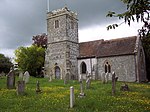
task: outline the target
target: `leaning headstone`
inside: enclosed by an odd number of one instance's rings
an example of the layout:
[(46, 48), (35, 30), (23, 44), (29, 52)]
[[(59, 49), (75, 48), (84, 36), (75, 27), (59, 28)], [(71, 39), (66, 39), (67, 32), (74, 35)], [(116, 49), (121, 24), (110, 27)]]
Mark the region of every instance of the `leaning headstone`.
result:
[(118, 77), (117, 78), (114, 71), (112, 74), (112, 94), (114, 97), (116, 90), (116, 84)]
[(101, 76), (102, 82), (104, 85), (105, 83), (105, 73), (103, 72)]
[(7, 76), (7, 89), (14, 89), (15, 87), (15, 75), (13, 70), (10, 70), (10, 71)]
[(24, 74), (23, 79), (25, 82), (26, 83), (30, 82), (29, 81), (30, 76), (28, 71), (27, 70)]
[(91, 81), (91, 77), (90, 72), (88, 76), (87, 74), (86, 86), (86, 89), (89, 89), (90, 87)]
[(74, 87), (72, 85), (70, 88), (70, 108), (73, 108), (75, 101), (74, 91)]
[(36, 86), (36, 91), (37, 95), (39, 93), (41, 93), (40, 85), (39, 81), (37, 81)]
[(24, 95), (25, 93), (25, 81), (18, 81), (17, 84), (17, 95)]

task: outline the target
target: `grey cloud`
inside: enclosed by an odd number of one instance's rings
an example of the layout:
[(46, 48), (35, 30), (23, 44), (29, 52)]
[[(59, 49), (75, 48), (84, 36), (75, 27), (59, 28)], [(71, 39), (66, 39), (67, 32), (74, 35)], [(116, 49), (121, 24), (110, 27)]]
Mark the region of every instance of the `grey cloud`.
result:
[[(1, 44), (0, 45), (0, 49), (15, 49), (20, 46), (29, 45), (32, 43), (32, 36), (41, 33), (46, 32), (46, 18), (47, 0), (0, 0), (0, 40)], [(84, 28), (93, 25), (102, 25), (111, 21), (114, 21), (115, 19), (106, 18), (106, 15), (109, 10), (112, 10), (121, 12), (125, 9), (122, 3), (118, 0), (50, 0), (50, 10), (54, 10), (55, 9), (64, 7), (66, 3), (68, 7), (68, 8), (78, 13), (79, 23), (79, 28)]]

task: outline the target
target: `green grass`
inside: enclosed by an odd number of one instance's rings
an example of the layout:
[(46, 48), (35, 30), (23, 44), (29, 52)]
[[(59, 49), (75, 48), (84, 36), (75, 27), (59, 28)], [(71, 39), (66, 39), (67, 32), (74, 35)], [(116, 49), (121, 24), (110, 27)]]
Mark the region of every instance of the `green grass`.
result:
[[(80, 86), (78, 82), (79, 81), (70, 81), (69, 84), (65, 85), (64, 84), (62, 80), (53, 80), (52, 82), (48, 82), (48, 79), (40, 78), (36, 78), (30, 77), (30, 81), (26, 86), (26, 91), (25, 89), (26, 94), (23, 96), (17, 96), (16, 91), (15, 89), (10, 90), (6, 89), (6, 78), (4, 78), (6, 77), (0, 78), (0, 112), (149, 112), (150, 110), (150, 84), (128, 83), (130, 90), (129, 92), (124, 92), (120, 91), (120, 86), (124, 83), (120, 82), (117, 82), (116, 93), (115, 97), (111, 95), (111, 81), (107, 84), (103, 84), (99, 81), (92, 81), (90, 89), (84, 90), (86, 97), (82, 98), (79, 98), (78, 96), (80, 92)], [(70, 95), (70, 91), (69, 90), (70, 86), (74, 86), (75, 90), (75, 105), (73, 109), (69, 108)], [(36, 87), (36, 81), (39, 80), (42, 93), (38, 94), (37, 95), (35, 91)]]

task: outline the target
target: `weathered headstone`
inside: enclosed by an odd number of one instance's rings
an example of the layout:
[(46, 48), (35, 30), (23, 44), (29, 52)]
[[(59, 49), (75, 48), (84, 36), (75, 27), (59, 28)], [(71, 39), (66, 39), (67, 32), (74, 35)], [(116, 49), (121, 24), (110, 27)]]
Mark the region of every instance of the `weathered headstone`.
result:
[(104, 71), (101, 75), (102, 83), (105, 84), (105, 74)]
[(0, 73), (0, 77), (3, 76), (5, 76), (5, 73), (3, 71)]
[(125, 82), (124, 85), (121, 86), (120, 90), (123, 91), (129, 91), (130, 90), (127, 84)]
[(27, 82), (28, 84), (30, 76), (28, 71), (27, 70), (24, 74), (23, 78), (23, 82), (24, 80), (26, 84)]
[(86, 96), (85, 95), (83, 91), (83, 81), (81, 77), (79, 81), (80, 83), (80, 93), (78, 97), (82, 98), (82, 97)]
[(86, 86), (86, 89), (89, 89), (90, 87), (91, 81), (91, 77), (90, 72), (88, 76), (87, 74)]
[(7, 89), (14, 89), (15, 87), (15, 75), (13, 70), (10, 70), (10, 71), (7, 76)]
[(116, 84), (118, 77), (117, 78), (114, 71), (112, 74), (112, 94), (114, 97), (116, 90)]
[(49, 77), (49, 82), (53, 81), (52, 80), (52, 76), (53, 74), (51, 69)]
[(70, 108), (73, 108), (75, 101), (74, 91), (74, 87), (72, 85), (70, 88)]
[(107, 73), (109, 72), (105, 73), (105, 83), (108, 83), (109, 73)]
[(21, 81), (23, 80), (17, 82), (17, 95), (24, 95), (25, 93), (25, 81)]
[(64, 80), (64, 84), (67, 84), (69, 79), (69, 73), (66, 73)]
[(23, 73), (21, 71), (19, 74), (19, 79), (20, 81), (23, 80)]
[(37, 95), (39, 93), (41, 93), (40, 85), (39, 81), (37, 81), (36, 86), (36, 91)]

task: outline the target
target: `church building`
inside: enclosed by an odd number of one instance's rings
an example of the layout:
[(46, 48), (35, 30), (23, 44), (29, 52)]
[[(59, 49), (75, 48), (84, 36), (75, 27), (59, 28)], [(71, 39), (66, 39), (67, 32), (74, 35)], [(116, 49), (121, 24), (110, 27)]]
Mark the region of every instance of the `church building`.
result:
[(47, 13), (47, 23), (48, 43), (46, 52), (45, 63), (45, 69), (47, 75), (51, 75), (53, 79), (62, 79), (67, 80), (74, 79), (78, 80), (80, 78), (86, 79), (87, 75), (90, 75), (93, 80), (102, 80), (102, 74), (109, 73), (109, 78), (111, 81), (111, 75), (113, 70), (117, 76), (119, 81), (136, 82), (146, 81), (145, 57), (141, 41), (139, 37), (135, 36), (109, 40), (102, 40), (104, 39), (92, 41), (79, 43), (78, 36), (78, 21), (77, 14), (73, 12), (66, 7), (64, 8), (52, 11)]

